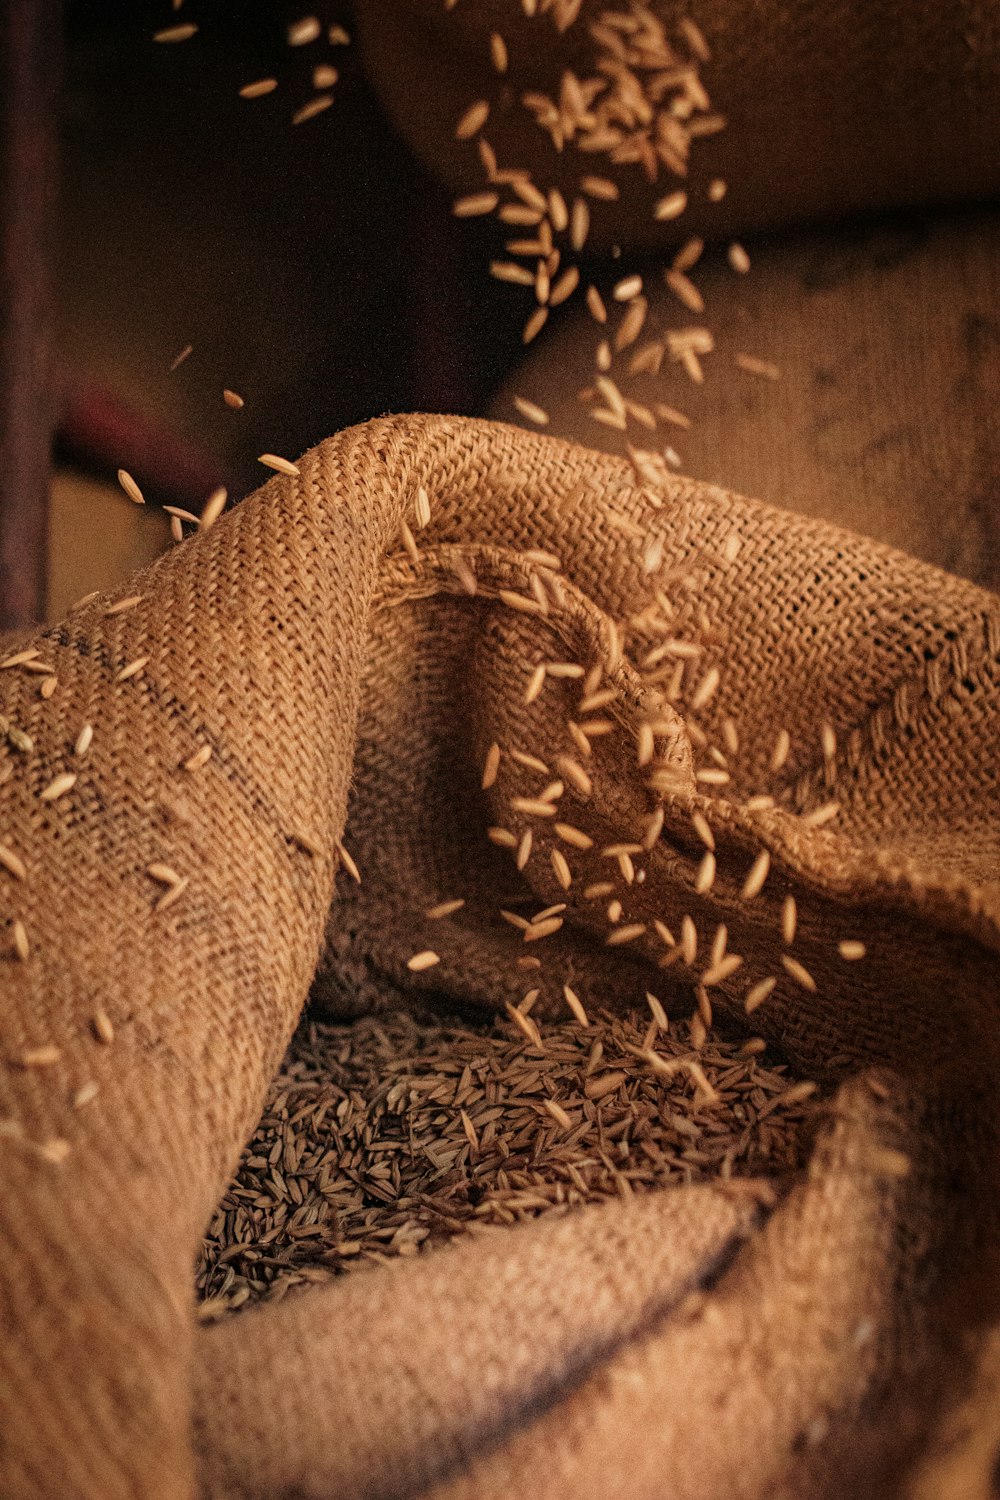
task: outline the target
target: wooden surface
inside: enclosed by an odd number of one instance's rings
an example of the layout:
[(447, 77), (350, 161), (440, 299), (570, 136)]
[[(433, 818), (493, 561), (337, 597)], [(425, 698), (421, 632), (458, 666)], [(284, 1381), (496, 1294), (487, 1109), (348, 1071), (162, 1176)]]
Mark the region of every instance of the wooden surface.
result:
[(51, 275), (55, 213), (57, 146), (56, 98), (61, 68), (61, 6), (58, 0), (13, 0), (0, 8), (0, 629), (13, 629), (43, 618), (45, 606), (47, 521), (53, 409), (51, 374), (53, 307)]

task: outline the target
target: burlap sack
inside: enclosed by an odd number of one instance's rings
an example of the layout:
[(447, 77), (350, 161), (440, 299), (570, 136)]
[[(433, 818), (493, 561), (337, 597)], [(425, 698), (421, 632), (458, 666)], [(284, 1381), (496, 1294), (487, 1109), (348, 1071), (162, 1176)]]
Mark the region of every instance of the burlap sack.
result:
[[(694, 7), (676, 0), (657, 0), (651, 8), (684, 59), (693, 57), (714, 109), (729, 122), (723, 132), (695, 141), (686, 182), (662, 171), (654, 194), (637, 165), (611, 172), (622, 191), (620, 203), (594, 208), (594, 246), (650, 247), (675, 242), (677, 224), (654, 222), (650, 213), (651, 199), (681, 185), (690, 193), (682, 231), (712, 237), (793, 222), (903, 206), (986, 200), (1000, 189), (1000, 156), (996, 150), (1000, 88), (1000, 10), (986, 0), (851, 0), (702, 0)], [(631, 0), (585, 0), (570, 27), (560, 32), (557, 17), (572, 10), (566, 0), (540, 1), (532, 18), (516, 0), (479, 0), (446, 8), (435, 0), (358, 0), (357, 20), (366, 71), (389, 114), (414, 153), (457, 193), (484, 185), (474, 142), (455, 140), (455, 124), (472, 101), (484, 98), (493, 108), (483, 132), (505, 167), (529, 168), (543, 189), (553, 184), (572, 197), (583, 174), (607, 170), (606, 156), (553, 148), (520, 101), (527, 90), (557, 98), (564, 69), (584, 79), (597, 75), (597, 52), (588, 27), (607, 13), (628, 14)], [(712, 56), (704, 63), (686, 45), (681, 25), (689, 15), (698, 23)], [(508, 70), (500, 77), (491, 62), (490, 36), (495, 31), (507, 41)], [(721, 204), (706, 199), (707, 184), (718, 175), (730, 186)]]
[[(640, 487), (625, 463), (502, 426), (418, 416), (374, 422), (331, 440), (137, 578), (119, 601), (98, 597), (22, 645), (53, 671), (4, 667), (3, 835), (10, 951), (4, 959), (0, 1237), (0, 1491), (6, 1497), (560, 1496), (720, 1497), (991, 1494), (994, 1436), (996, 1257), (1000, 783), (996, 763), (1000, 611), (992, 595), (854, 535), (676, 478)], [(753, 1022), (802, 1071), (835, 1089), (805, 1177), (771, 1216), (738, 1187), (679, 1189), (509, 1231), (194, 1331), (192, 1256), (318, 968), (320, 997), (343, 1012), (426, 997), (490, 1007), (520, 995), (520, 935), (496, 921), (496, 894), (517, 879), (509, 855), (486, 840), (487, 825), (524, 826), (524, 780), (508, 758), (488, 793), (479, 784), (490, 742), (563, 756), (581, 684), (554, 676), (528, 707), (524, 687), (538, 662), (602, 664), (615, 731), (592, 745), (590, 798), (566, 788), (559, 808), (596, 839), (565, 894), (549, 869), (545, 818), (523, 878), (540, 902), (568, 899), (567, 924), (544, 944), (543, 1018), (568, 971), (587, 994), (624, 1005), (654, 977), (675, 1013), (689, 1013), (695, 976), (648, 927), (624, 959), (605, 947), (603, 920), (575, 894), (609, 843), (643, 841), (646, 881), (622, 890), (637, 922), (691, 916), (705, 940), (723, 918), (743, 968), (712, 992), (718, 1012), (740, 1018), (745, 985), (771, 970), (782, 977)], [(718, 691), (695, 713), (689, 674), (669, 702), (643, 662), (663, 633), (704, 647), (698, 669), (718, 667)], [(458, 892), (468, 904), (433, 934), (441, 964), (414, 976), (406, 959), (428, 945), (424, 906)], [(723, 785), (699, 774), (725, 715), (738, 723), (741, 748)], [(712, 889), (696, 893), (692, 809), (714, 829), (718, 868)], [(816, 989), (780, 966), (779, 907), (789, 891), (799, 903), (794, 955)], [(741, 899), (746, 869), (764, 848), (772, 870), (759, 896)], [(334, 876), (344, 822), (362, 885)], [(638, 616), (660, 587), (674, 604), (670, 623)], [(767, 769), (778, 728), (792, 737), (786, 768)], [(655, 757), (639, 766), (640, 724), (653, 721)], [(399, 541), (404, 517), (420, 539), (416, 562)], [(863, 961), (841, 959), (842, 937), (867, 943)], [(419, 487), (430, 498), (430, 524), (415, 528)], [(809, 819), (835, 799), (835, 819)]]

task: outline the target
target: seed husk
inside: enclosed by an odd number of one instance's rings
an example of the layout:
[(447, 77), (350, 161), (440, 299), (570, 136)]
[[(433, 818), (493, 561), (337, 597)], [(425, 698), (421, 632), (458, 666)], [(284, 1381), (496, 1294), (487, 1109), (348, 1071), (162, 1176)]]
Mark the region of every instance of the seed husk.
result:
[(298, 476), (300, 471), (296, 464), (278, 455), (267, 453), (260, 455), (258, 462), (280, 473), (291, 477)]

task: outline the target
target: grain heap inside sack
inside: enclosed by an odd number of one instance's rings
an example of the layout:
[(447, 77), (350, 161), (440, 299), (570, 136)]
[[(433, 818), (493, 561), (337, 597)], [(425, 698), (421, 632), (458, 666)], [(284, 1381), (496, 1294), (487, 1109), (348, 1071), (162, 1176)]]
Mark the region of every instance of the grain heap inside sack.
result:
[(301, 1025), (269, 1093), (261, 1120), (210, 1226), (197, 1279), (203, 1319), (343, 1272), (414, 1254), (491, 1224), (507, 1224), (676, 1183), (731, 1180), (759, 1173), (744, 1186), (758, 1201), (771, 1207), (803, 1160), (808, 1140), (805, 1111), (816, 1085), (791, 1082), (783, 1065), (767, 1065), (762, 1040), (724, 1041), (711, 1035), (694, 1051), (685, 1022), (669, 1036), (665, 1015), (655, 999), (656, 1017), (598, 1012), (583, 1026), (576, 1020), (550, 1025), (528, 1037), (507, 1022), (489, 1027), (405, 1012), (343, 1024), (309, 1020)]

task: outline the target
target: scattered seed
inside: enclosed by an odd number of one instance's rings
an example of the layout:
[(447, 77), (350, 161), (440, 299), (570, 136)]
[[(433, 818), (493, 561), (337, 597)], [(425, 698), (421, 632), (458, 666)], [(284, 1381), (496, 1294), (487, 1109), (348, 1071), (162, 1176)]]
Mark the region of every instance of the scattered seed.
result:
[(412, 956), (407, 962), (407, 968), (413, 972), (421, 972), (437, 965), (440, 961), (439, 955), (432, 950), (424, 950)]
[(293, 114), (291, 122), (293, 126), (304, 123), (328, 109), (333, 104), (333, 94), (327, 93), (318, 95), (304, 105)]
[(130, 473), (126, 470), (120, 468), (117, 476), (121, 487), (129, 499), (136, 504), (144, 504), (145, 500), (142, 491)]
[(783, 904), (781, 924), (783, 941), (789, 946), (794, 940), (797, 927), (797, 908), (794, 896), (790, 894), (785, 897)]
[(817, 988), (815, 981), (810, 973), (800, 962), (788, 955), (781, 955), (781, 961), (783, 966), (788, 974), (805, 989), (811, 992), (815, 992)]
[(548, 413), (541, 407), (526, 398), (516, 396), (513, 403), (524, 417), (540, 426), (548, 425), (550, 419)]
[(97, 1040), (106, 1045), (113, 1043), (115, 1034), (113, 1024), (106, 1011), (102, 1008), (98, 1008), (93, 1015), (91, 1023)]
[(765, 849), (758, 854), (744, 882), (741, 892), (742, 899), (750, 900), (760, 893), (766, 881), (770, 868), (770, 853)]
[(353, 880), (360, 885), (361, 882), (361, 874), (355, 861), (341, 841), (338, 840), (335, 845), (341, 862)]
[(21, 1066), (27, 1069), (48, 1067), (56, 1064), (60, 1061), (62, 1054), (60, 1047), (53, 1044), (46, 1044), (24, 1050), (20, 1058)]
[(193, 37), (198, 32), (198, 25), (191, 23), (185, 23), (159, 30), (153, 34), (153, 41), (162, 44), (180, 43)]
[(480, 131), (489, 117), (490, 107), (486, 101), (480, 100), (470, 106), (460, 118), (455, 129), (455, 137), (459, 140), (469, 139)]
[(442, 902), (428, 909), (425, 913), (426, 918), (430, 920), (440, 920), (453, 914), (465, 906), (465, 901), (462, 897)]
[(838, 950), (842, 958), (849, 961), (859, 960), (866, 956), (866, 946), (863, 942), (855, 940), (841, 940), (838, 945)]
[(590, 1022), (583, 1004), (576, 993), (569, 984), (563, 984), (563, 994), (568, 1006), (578, 1024), (582, 1027), (589, 1027)]
[(271, 77), (260, 79), (243, 86), (239, 90), (240, 97), (247, 99), (255, 99), (266, 95), (274, 91), (278, 86), (277, 79)]
[(52, 780), (40, 794), (40, 800), (53, 803), (67, 793), (75, 784), (77, 780), (77, 773), (61, 773)]
[(499, 200), (496, 191), (485, 191), (460, 197), (453, 203), (452, 211), (455, 216), (460, 218), (480, 216), (491, 213), (496, 209)]
[(200, 530), (208, 530), (222, 514), (227, 503), (228, 493), (226, 487), (219, 487), (210, 494), (204, 506), (199, 519)]
[(129, 611), (135, 608), (142, 600), (142, 595), (133, 595), (118, 601), (104, 612), (106, 617), (112, 617)]
[(117, 675), (115, 679), (118, 682), (125, 682), (140, 674), (149, 661), (149, 656), (143, 656), (133, 660), (124, 667)]
[(322, 29), (319, 20), (314, 16), (307, 16), (289, 26), (287, 33), (287, 45), (296, 47), (309, 44), (319, 38)]
[(291, 477), (298, 476), (300, 472), (298, 466), (285, 458), (269, 453), (265, 453), (259, 457), (258, 462), (278, 472)]

